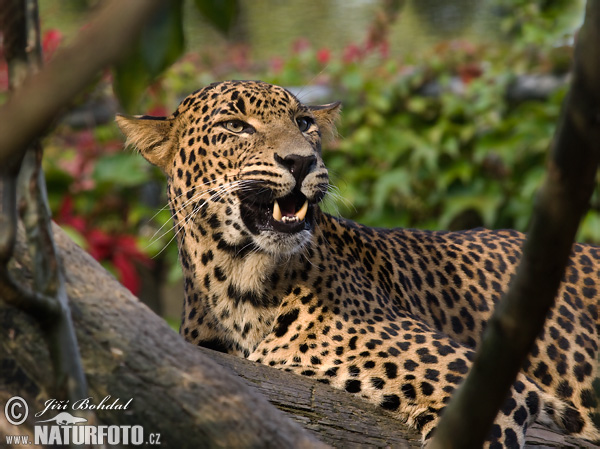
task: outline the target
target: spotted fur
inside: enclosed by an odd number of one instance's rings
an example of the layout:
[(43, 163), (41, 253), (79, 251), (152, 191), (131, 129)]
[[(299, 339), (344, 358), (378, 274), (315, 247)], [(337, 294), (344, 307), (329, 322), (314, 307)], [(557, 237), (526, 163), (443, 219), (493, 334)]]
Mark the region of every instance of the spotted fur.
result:
[[(452, 393), (466, 375), (489, 316), (513, 276), (521, 254), (523, 235), (515, 231), (476, 230), (445, 232), (371, 228), (323, 213), (317, 205), (329, 190), (328, 175), (321, 156), (321, 135), (332, 135), (340, 104), (306, 107), (284, 88), (252, 80), (215, 83), (188, 96), (169, 118), (116, 118), (129, 141), (152, 163), (162, 168), (168, 179), (168, 192), (185, 280), (185, 298), (181, 332), (188, 341), (310, 377), (369, 400), (421, 432), (426, 442)], [(598, 363), (600, 248), (576, 244), (555, 307), (490, 431), (486, 448), (522, 448), (527, 427), (537, 421), (589, 440), (599, 440)], [(305, 201), (309, 206), (304, 216), (301, 211)]]

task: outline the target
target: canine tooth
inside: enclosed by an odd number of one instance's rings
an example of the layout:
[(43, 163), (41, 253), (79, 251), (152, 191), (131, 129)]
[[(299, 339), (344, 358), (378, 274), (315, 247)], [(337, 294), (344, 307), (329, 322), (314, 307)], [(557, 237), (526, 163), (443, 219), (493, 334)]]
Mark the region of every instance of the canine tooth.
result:
[(295, 215), (300, 221), (304, 220), (305, 217), (308, 209), (308, 200), (306, 200), (302, 207), (297, 211)]
[(277, 200), (274, 201), (273, 210), (273, 218), (277, 221), (281, 221), (282, 219), (282, 215), (280, 207), (277, 201)]

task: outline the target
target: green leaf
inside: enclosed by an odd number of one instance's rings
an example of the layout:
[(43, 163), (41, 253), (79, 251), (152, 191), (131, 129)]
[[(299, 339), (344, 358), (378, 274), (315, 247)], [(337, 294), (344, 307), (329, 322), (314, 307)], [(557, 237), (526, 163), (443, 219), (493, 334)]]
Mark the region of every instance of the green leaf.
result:
[(164, 319), (172, 330), (176, 332), (179, 332), (180, 322), (181, 324), (181, 319), (178, 317), (165, 317)]
[(444, 210), (439, 221), (440, 227), (444, 229), (448, 227), (451, 221), (459, 214), (471, 209), (477, 211), (482, 217), (486, 226), (492, 227), (496, 213), (502, 199), (500, 195), (487, 193), (479, 194), (472, 192), (463, 194), (455, 195), (450, 195), (446, 198)]
[(112, 184), (124, 187), (136, 186), (148, 181), (151, 177), (148, 164), (139, 156), (135, 154), (122, 152), (124, 153), (117, 153), (103, 157), (96, 162), (93, 174), (93, 179), (99, 184)]
[(74, 228), (70, 226), (66, 225), (61, 225), (62, 230), (79, 246), (84, 249), (88, 249), (88, 245), (86, 240), (84, 236), (78, 231)]
[(168, 2), (164, 2), (157, 12), (144, 28), (128, 57), (116, 65), (114, 69), (114, 81), (113, 86), (115, 93), (124, 109), (130, 112), (135, 109), (146, 88), (153, 80), (178, 59), (183, 52), (185, 46), (182, 21), (182, 0), (175, 0)]
[(202, 15), (207, 19), (220, 31), (225, 34), (228, 34), (233, 27), (240, 12), (240, 5), (238, 0), (195, 0), (195, 5)]
[(180, 264), (175, 261), (175, 263), (172, 263), (170, 269), (167, 274), (167, 282), (169, 283), (173, 283), (178, 281), (182, 279), (183, 276), (182, 271)]
[(139, 53), (136, 51), (125, 61), (119, 64), (114, 68), (113, 77), (113, 89), (121, 105), (125, 111), (132, 112), (135, 110), (146, 88), (150, 82), (149, 73), (145, 70), (144, 63)]
[(410, 186), (411, 174), (404, 168), (400, 167), (381, 175), (374, 184), (373, 191), (373, 202), (372, 207), (375, 211), (379, 211), (383, 210), (384, 206), (390, 201), (390, 197), (394, 195), (409, 196), (411, 192), (409, 186)]
[(474, 168), (473, 164), (465, 160), (455, 160), (445, 171), (441, 171), (439, 175), (439, 184), (440, 188), (447, 189), (450, 185), (456, 181), (459, 181), (463, 184), (467, 184), (473, 176)]
[(150, 78), (154, 78), (171, 65), (180, 57), (184, 50), (185, 44), (182, 21), (182, 0), (177, 0), (165, 3), (143, 31), (140, 44), (143, 59), (149, 71)]
[(578, 234), (578, 240), (582, 240), (588, 242), (596, 242), (600, 241), (600, 214), (596, 211), (591, 210), (587, 213), (582, 222), (579, 229)]

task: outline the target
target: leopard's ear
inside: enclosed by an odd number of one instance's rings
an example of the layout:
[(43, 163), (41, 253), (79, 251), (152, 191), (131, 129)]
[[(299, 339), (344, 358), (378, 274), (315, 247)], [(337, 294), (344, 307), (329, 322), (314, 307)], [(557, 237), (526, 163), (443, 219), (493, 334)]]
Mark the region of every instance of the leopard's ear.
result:
[(314, 116), (321, 133), (322, 142), (325, 143), (333, 139), (337, 136), (336, 123), (339, 118), (341, 110), (341, 102), (337, 102), (316, 106), (309, 106), (309, 108), (312, 112)]
[(171, 165), (173, 159), (176, 146), (173, 137), (173, 119), (163, 117), (141, 116), (130, 117), (119, 114), (116, 117), (116, 121), (119, 127), (127, 139), (127, 145), (131, 145), (137, 148), (144, 157), (151, 163), (159, 167), (166, 173)]

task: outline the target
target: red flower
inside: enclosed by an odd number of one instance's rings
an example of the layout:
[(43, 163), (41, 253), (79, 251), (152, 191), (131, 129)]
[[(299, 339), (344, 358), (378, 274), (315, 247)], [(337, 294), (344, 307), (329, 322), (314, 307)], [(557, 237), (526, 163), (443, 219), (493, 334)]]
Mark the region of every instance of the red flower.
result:
[(88, 251), (95, 259), (99, 261), (112, 259), (112, 255), (114, 244), (114, 239), (102, 230), (98, 229), (90, 229), (84, 234), (89, 245)]
[(62, 159), (58, 162), (61, 169), (69, 174), (73, 177), (74, 181), (71, 187), (71, 191), (86, 190), (91, 190), (94, 186), (92, 175), (94, 164), (100, 151), (105, 151), (113, 146), (107, 146), (102, 149), (96, 140), (92, 131), (88, 129), (68, 135), (65, 139), (65, 144), (76, 149), (75, 157), (71, 159)]
[(63, 225), (67, 225), (78, 231), (86, 241), (88, 251), (96, 260), (109, 262), (115, 268), (120, 282), (134, 294), (138, 295), (141, 282), (136, 267), (136, 262), (148, 266), (153, 262), (140, 250), (134, 237), (130, 235), (120, 234), (110, 234), (100, 229), (91, 228), (90, 223), (83, 218), (73, 213), (73, 198), (67, 195), (63, 200), (56, 217), (56, 222)]
[(479, 64), (475, 63), (467, 63), (462, 65), (457, 68), (457, 72), (463, 83), (468, 84), (474, 79), (480, 77), (483, 73), (483, 69)]
[(118, 235), (114, 237), (113, 244), (112, 262), (119, 273), (119, 278), (123, 285), (133, 293), (137, 295), (141, 284), (135, 262), (141, 263), (147, 266), (151, 265), (151, 260), (139, 250), (136, 240), (131, 235)]
[(84, 233), (87, 226), (86, 221), (81, 217), (74, 215), (73, 210), (73, 198), (70, 196), (66, 196), (63, 200), (59, 208), (55, 221), (60, 224), (64, 224), (73, 228), (80, 233)]
[(0, 32), (0, 91), (7, 91), (9, 87), (8, 65), (5, 59), (5, 52), (4, 52), (2, 35)]
[(62, 40), (63, 36), (60, 30), (52, 29), (45, 32), (42, 41), (42, 45), (43, 53), (45, 60), (49, 60), (53, 55), (59, 46)]
[(292, 51), (295, 55), (296, 54), (306, 51), (311, 47), (310, 42), (308, 39), (304, 38), (298, 38), (293, 42), (292, 47)]
[(119, 274), (119, 281), (136, 296), (139, 292), (141, 282), (135, 266), (129, 258), (124, 254), (118, 253), (114, 255), (113, 263)]
[(275, 57), (270, 60), (270, 67), (271, 71), (275, 73), (279, 73), (283, 68), (284, 64), (283, 58), (279, 57)]
[(250, 54), (250, 49), (248, 45), (241, 43), (237, 43), (239, 44), (230, 45), (228, 49), (228, 59), (235, 69), (239, 71), (244, 71), (249, 69), (251, 63)]
[(2, 34), (0, 31), (0, 91), (7, 91), (9, 87), (8, 65), (5, 58), (4, 39)]
[(354, 44), (350, 44), (345, 47), (343, 54), (343, 61), (348, 64), (353, 62), (357, 62), (361, 59), (363, 55), (363, 51), (358, 45)]
[(380, 54), (382, 58), (386, 59), (389, 57), (390, 53), (390, 48), (389, 41), (385, 40), (380, 43), (379, 50)]
[(148, 110), (148, 115), (158, 117), (164, 117), (169, 115), (169, 113), (167, 109), (164, 105), (155, 105), (154, 107), (150, 108), (149, 112)]
[(133, 236), (121, 234), (116, 234), (110, 235), (99, 229), (92, 229), (87, 234), (87, 240), (90, 246), (88, 251), (96, 260), (101, 261), (105, 260), (111, 263), (117, 271), (120, 282), (131, 291), (135, 295), (139, 294), (140, 280), (136, 266), (136, 262), (141, 263), (147, 266), (151, 265), (151, 260), (139, 250), (137, 243)]
[(316, 56), (317, 60), (320, 64), (324, 65), (328, 64), (331, 59), (331, 53), (329, 49), (325, 48), (320, 48), (317, 52)]
[(7, 91), (9, 87), (8, 66), (4, 61), (0, 61), (0, 92), (3, 91)]
[(95, 158), (99, 150), (99, 146), (91, 129), (85, 129), (75, 134), (74, 143), (77, 149), (84, 157), (89, 158)]

